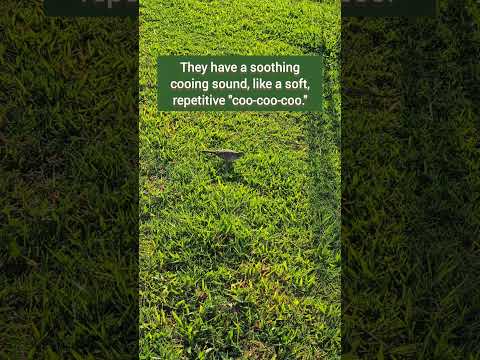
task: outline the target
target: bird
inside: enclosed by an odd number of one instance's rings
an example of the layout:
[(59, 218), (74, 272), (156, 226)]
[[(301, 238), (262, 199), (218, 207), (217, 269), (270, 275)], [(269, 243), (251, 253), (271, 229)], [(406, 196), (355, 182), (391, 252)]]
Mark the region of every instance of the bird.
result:
[(202, 152), (215, 155), (221, 158), (227, 162), (229, 163), (234, 161), (238, 159), (244, 155), (244, 154), (245, 153), (227, 149), (220, 149), (218, 150), (202, 150)]

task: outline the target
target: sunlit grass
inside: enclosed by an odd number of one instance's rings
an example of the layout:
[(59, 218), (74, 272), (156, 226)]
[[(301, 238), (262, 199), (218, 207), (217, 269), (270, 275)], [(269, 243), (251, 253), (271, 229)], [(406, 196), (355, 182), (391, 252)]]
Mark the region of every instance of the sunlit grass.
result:
[[(339, 359), (340, 327), (339, 185), (340, 179), (339, 148), (340, 119), (338, 94), (339, 8), (337, 2), (291, 1), (161, 1), (147, 0), (141, 6), (140, 65), (140, 253), (140, 318), (141, 358), (184, 359), (288, 359)], [(155, 64), (157, 55), (296, 55), (318, 53), (324, 46), (326, 50), (325, 114), (220, 112), (156, 113)], [(224, 168), (222, 159), (208, 156), (200, 150), (226, 148), (245, 153), (231, 168)]]

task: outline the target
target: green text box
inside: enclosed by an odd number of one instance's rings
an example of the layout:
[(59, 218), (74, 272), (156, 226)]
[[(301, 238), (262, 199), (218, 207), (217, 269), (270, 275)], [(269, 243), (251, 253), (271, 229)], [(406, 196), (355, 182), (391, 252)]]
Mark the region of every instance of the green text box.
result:
[[(164, 56), (158, 58), (157, 67), (157, 98), (159, 111), (322, 111), (322, 97), (323, 65), (322, 56), (218, 56), (212, 57), (204, 56), (179, 57), (175, 56)], [(249, 90), (240, 88), (230, 89), (220, 89), (221, 84), (228, 85), (249, 85)], [(274, 89), (254, 88), (254, 84), (260, 84), (263, 79), (263, 85), (270, 81)], [(238, 72), (223, 73), (210, 71), (220, 69), (221, 64), (225, 70), (232, 70), (235, 65)], [(203, 66), (206, 72), (187, 72), (193, 65), (199, 69)], [(299, 70), (298, 74), (286, 72), (280, 70)], [(189, 106), (181, 103), (181, 99), (191, 102)], [(283, 85), (283, 89), (275, 89), (279, 82)], [(217, 81), (218, 89), (212, 88)], [(183, 87), (172, 90), (172, 86)], [(212, 63), (217, 66), (212, 68)], [(223, 99), (224, 103), (219, 102)]]
[(404, 17), (415, 16), (436, 16), (437, 12), (437, 0), (342, 0), (342, 17), (359, 17), (363, 16), (370, 17), (393, 17), (400, 16)]
[(47, 16), (83, 17), (123, 16), (127, 16), (134, 17), (138, 16), (138, 0), (44, 0), (45, 12)]

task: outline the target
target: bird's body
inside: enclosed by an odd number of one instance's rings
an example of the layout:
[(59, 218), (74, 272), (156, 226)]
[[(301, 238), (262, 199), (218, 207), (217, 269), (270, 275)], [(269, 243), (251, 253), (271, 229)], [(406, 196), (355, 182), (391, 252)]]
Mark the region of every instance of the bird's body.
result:
[(227, 149), (221, 149), (217, 150), (202, 150), (202, 152), (210, 154), (213, 154), (223, 159), (228, 162), (234, 161), (244, 155), (244, 154), (245, 153)]

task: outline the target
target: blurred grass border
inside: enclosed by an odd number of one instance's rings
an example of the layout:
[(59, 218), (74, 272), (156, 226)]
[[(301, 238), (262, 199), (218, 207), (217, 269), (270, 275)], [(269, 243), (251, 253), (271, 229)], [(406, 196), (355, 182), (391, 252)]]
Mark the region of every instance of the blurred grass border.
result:
[(43, 1), (0, 2), (0, 37), (0, 337), (0, 359), (130, 359), (138, 350), (138, 118), (138, 25), (137, 20), (117, 18), (47, 18), (43, 13)]
[(342, 110), (344, 118), (342, 132), (342, 247), (343, 358), (348, 359), (480, 359), (480, 126), (478, 105), (480, 101), (479, 65), (480, 51), (480, 13), (478, 4), (471, 0), (453, 1), (441, 0), (440, 15), (437, 19), (424, 18), (342, 19)]

